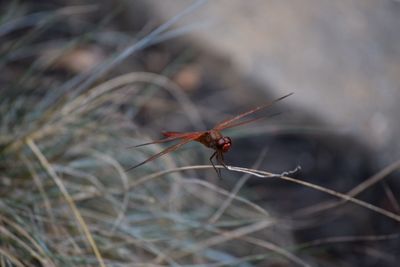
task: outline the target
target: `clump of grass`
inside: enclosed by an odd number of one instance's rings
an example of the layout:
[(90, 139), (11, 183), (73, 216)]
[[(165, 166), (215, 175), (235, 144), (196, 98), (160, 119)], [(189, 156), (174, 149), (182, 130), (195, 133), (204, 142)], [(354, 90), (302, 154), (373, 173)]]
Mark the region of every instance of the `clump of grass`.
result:
[[(159, 179), (146, 179), (146, 174), (155, 172), (160, 169), (174, 167), (176, 159), (165, 157), (130, 173), (124, 172), (124, 167), (141, 160), (159, 148), (150, 147), (142, 150), (127, 150), (126, 145), (137, 143), (141, 135), (130, 114), (136, 114), (146, 96), (145, 85), (154, 85), (169, 92), (194, 121), (199, 119), (190, 103), (174, 84), (165, 77), (157, 74), (135, 72), (107, 78), (107, 72), (133, 52), (141, 49), (140, 41), (111, 57), (93, 71), (75, 76), (66, 76), (51, 72), (53, 65), (48, 62), (44, 68), (39, 59), (40, 49), (33, 50), (32, 54), (25, 54), (30, 48), (45, 47), (53, 41), (50, 36), (43, 37), (66, 13), (83, 10), (77, 7), (34, 14), (20, 14), (19, 19), (10, 21), (11, 14), (5, 14), (1, 28), (6, 40), (1, 47), (1, 68), (11, 76), (2, 78), (3, 89), (0, 93), (0, 146), (1, 150), (0, 207), (0, 266), (140, 266), (173, 265), (196, 262), (217, 266), (255, 262), (271, 257), (271, 262), (285, 258), (305, 265), (301, 260), (271, 243), (248, 237), (241, 240), (243, 236), (268, 228), (274, 224), (274, 218), (259, 206), (235, 195), (230, 195), (230, 202), (215, 218), (215, 213), (230, 193), (197, 177), (185, 178), (186, 174), (174, 172), (158, 175)], [(60, 55), (89, 40), (93, 43), (91, 36), (101, 33), (101, 28), (85, 34), (87, 38), (75, 37), (60, 43)], [(260, 250), (244, 253), (239, 246), (222, 245), (234, 239), (244, 243), (259, 243)], [(169, 37), (161, 38), (160, 32), (145, 36), (150, 43)], [(12, 10), (20, 12), (16, 4)]]
[[(397, 163), (346, 194), (342, 194), (322, 187), (281, 175), (274, 175), (256, 169), (229, 167), (242, 175), (231, 192), (205, 179), (208, 173), (200, 170), (213, 168), (209, 165), (176, 167), (180, 160), (190, 163), (178, 153), (166, 156), (127, 173), (123, 169), (159, 151), (160, 147), (154, 146), (136, 150), (125, 149), (130, 145), (140, 143), (146, 132), (135, 123), (139, 112), (146, 103), (153, 101), (157, 90), (165, 90), (173, 103), (183, 109), (193, 124), (200, 124), (200, 118), (193, 105), (174, 83), (163, 75), (144, 72), (133, 72), (109, 76), (108, 72), (134, 52), (140, 51), (145, 46), (175, 35), (179, 30), (167, 31), (166, 23), (139, 41), (126, 44), (126, 48), (111, 56), (89, 73), (52, 73), (57, 57), (43, 66), (39, 57), (41, 49), (55, 40), (46, 35), (62, 19), (77, 12), (89, 12), (93, 7), (76, 7), (34, 14), (22, 14), (15, 22), (9, 19), (20, 11), (16, 3), (3, 17), (0, 34), (6, 37), (0, 48), (0, 68), (8, 75), (0, 77), (3, 88), (0, 92), (0, 266), (164, 266), (168, 265), (247, 266), (281, 264), (311, 266), (298, 256), (300, 249), (326, 243), (366, 240), (385, 240), (399, 237), (395, 235), (323, 239), (301, 245), (295, 245), (289, 232), (279, 230), (282, 220), (256, 204), (237, 194), (249, 177), (282, 179), (324, 192), (342, 200), (324, 203), (302, 212), (309, 215), (347, 202), (351, 202), (397, 221), (400, 216), (354, 198), (360, 193), (399, 167)], [(94, 46), (103, 46), (94, 36), (102, 35), (102, 28), (92, 29), (59, 43), (59, 56), (87, 42)], [(163, 94), (158, 100), (167, 101)], [(27, 53), (32, 47), (37, 49)]]

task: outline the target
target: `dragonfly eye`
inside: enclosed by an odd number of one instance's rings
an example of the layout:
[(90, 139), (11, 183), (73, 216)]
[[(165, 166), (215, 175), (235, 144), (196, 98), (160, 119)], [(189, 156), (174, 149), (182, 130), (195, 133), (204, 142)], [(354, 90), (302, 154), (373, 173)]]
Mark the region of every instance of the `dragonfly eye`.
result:
[(231, 139), (228, 137), (223, 137), (218, 140), (218, 148), (222, 150), (223, 152), (227, 152), (230, 148), (232, 144)]

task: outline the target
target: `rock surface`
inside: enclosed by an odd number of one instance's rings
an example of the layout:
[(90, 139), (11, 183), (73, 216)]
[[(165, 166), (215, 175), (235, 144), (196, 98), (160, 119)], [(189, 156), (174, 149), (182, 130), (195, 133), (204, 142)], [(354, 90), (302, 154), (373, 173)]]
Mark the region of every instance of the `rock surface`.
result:
[[(250, 77), (270, 90), (276, 96), (291, 92), (296, 92), (291, 100), (297, 107), (318, 116), (320, 120), (339, 132), (352, 135), (380, 153), (379, 161), (383, 163), (396, 159), (400, 154), (400, 146), (396, 139), (400, 133), (400, 124), (398, 119), (400, 94), (400, 2), (383, 0), (324, 1), (316, 0), (297, 1), (261, 0), (247, 1), (233, 0), (208, 1), (177, 25), (184, 25), (208, 22), (212, 25), (192, 33), (191, 38), (195, 44), (205, 47), (214, 53), (225, 55), (244, 76)], [(166, 19), (177, 14), (191, 3), (183, 0), (151, 0), (146, 2), (154, 11)]]

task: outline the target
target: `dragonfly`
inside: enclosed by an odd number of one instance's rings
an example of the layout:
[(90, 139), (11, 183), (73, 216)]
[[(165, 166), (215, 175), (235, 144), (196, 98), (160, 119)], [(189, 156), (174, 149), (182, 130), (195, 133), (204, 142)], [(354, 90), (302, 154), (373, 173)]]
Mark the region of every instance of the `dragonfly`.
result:
[(266, 117), (249, 118), (244, 120), (242, 119), (252, 114), (270, 107), (275, 103), (284, 99), (293, 94), (292, 92), (288, 94), (260, 106), (258, 106), (233, 117), (220, 122), (213, 127), (212, 129), (204, 131), (186, 132), (161, 132), (165, 138), (158, 140), (134, 146), (132, 147), (139, 147), (148, 145), (166, 143), (174, 141), (179, 141), (179, 142), (150, 157), (142, 162), (128, 168), (124, 171), (129, 171), (158, 158), (168, 153), (173, 152), (185, 145), (193, 141), (198, 142), (209, 148), (213, 149), (214, 152), (209, 159), (214, 169), (220, 178), (221, 176), (221, 171), (214, 164), (213, 159), (216, 158), (217, 162), (222, 165), (226, 169), (228, 169), (224, 161), (224, 153), (226, 153), (232, 148), (232, 138), (225, 136), (221, 133), (222, 130), (245, 125), (264, 118)]

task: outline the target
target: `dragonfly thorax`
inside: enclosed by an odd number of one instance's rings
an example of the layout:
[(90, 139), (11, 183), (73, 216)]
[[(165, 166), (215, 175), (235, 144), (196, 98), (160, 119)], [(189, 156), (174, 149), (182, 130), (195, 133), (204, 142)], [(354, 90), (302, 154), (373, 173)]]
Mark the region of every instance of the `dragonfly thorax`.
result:
[(224, 153), (228, 151), (230, 148), (232, 144), (232, 142), (230, 138), (222, 135), (219, 131), (214, 130), (210, 130), (201, 135), (196, 141), (200, 142), (204, 145), (210, 148), (220, 151)]

